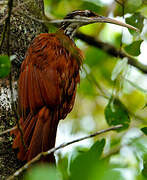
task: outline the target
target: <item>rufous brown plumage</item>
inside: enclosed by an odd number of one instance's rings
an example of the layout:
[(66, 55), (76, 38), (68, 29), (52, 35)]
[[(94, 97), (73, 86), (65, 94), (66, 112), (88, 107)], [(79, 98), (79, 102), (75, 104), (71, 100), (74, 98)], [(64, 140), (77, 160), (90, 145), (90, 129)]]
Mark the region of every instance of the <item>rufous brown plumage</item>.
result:
[(23, 133), (24, 142), (28, 149), (29, 150), (25, 151), (24, 146), (21, 141), (20, 135), (19, 131), (15, 132), (16, 137), (13, 144), (13, 148), (19, 148), (18, 158), (21, 160), (25, 160), (29, 161), (39, 153), (47, 150), (54, 147), (56, 135), (57, 127), (58, 123), (60, 119), (64, 119), (71, 110), (72, 110), (75, 98), (77, 84), (80, 80), (79, 73), (80, 66), (82, 62), (82, 56), (80, 51), (75, 45), (70, 38), (65, 35), (62, 31), (55, 34), (41, 34), (34, 39), (27, 52), (26, 57), (21, 67), (21, 71), (18, 84), (19, 90), (19, 100), (21, 115), (20, 123), (22, 127)]
[[(64, 119), (73, 108), (77, 86), (80, 80), (79, 72), (83, 59), (82, 53), (76, 46), (73, 40), (73, 37), (77, 29), (82, 26), (92, 23), (103, 22), (113, 23), (130, 28), (135, 29), (131, 26), (112, 19), (97, 15), (89, 10), (82, 11), (78, 10), (70, 13), (65, 17), (65, 21), (61, 23), (59, 30), (55, 33), (49, 34), (47, 33), (38, 35), (33, 41), (27, 51), (26, 56), (21, 66), (21, 70), (18, 85), (19, 106), (20, 112), (20, 119), (19, 124), (22, 126), (24, 145), (19, 130), (12, 131), (15, 136), (13, 144), (13, 148), (19, 148), (18, 159), (29, 161), (42, 151), (46, 151), (53, 147), (54, 147), (58, 123), (60, 119)], [(49, 162), (54, 162), (54, 156), (51, 154), (43, 159)]]

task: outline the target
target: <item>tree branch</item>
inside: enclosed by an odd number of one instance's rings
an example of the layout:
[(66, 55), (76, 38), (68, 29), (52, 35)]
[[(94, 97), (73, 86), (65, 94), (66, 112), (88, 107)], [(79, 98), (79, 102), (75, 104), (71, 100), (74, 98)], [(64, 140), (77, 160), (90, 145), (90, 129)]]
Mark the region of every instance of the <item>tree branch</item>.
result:
[(128, 64), (129, 64), (137, 68), (142, 71), (142, 72), (147, 73), (147, 65), (145, 65), (139, 62), (137, 59), (130, 56), (124, 52), (122, 51), (120, 51), (114, 47), (114, 46), (107, 43), (105, 43), (99, 40), (97, 40), (93, 37), (78, 32), (76, 35), (77, 38), (80, 39), (88, 44), (100, 49), (101, 49), (112, 56), (117, 57), (119, 56), (121, 58), (127, 57), (128, 59)]
[[(93, 37), (78, 32), (77, 34), (76, 32), (76, 37), (84, 41), (88, 44), (96, 47), (101, 49), (112, 56), (117, 57), (123, 58), (126, 57), (128, 58), (128, 64), (129, 64), (135, 67), (141, 71), (145, 73), (147, 73), (147, 65), (145, 65), (141, 63), (135, 58), (127, 54), (121, 50), (119, 50), (112, 45), (108, 44), (96, 39)], [(25, 14), (19, 10), (20, 11), (16, 11), (21, 14), (22, 13), (29, 18), (41, 23), (52, 24), (60, 24), (62, 22), (67, 22), (65, 21), (72, 22), (79, 22), (79, 20), (72, 19), (68, 19), (54, 20), (50, 19), (47, 17), (45, 17), (49, 19), (47, 20), (38, 19), (32, 16)], [(81, 23), (81, 20), (80, 21)], [(84, 23), (84, 20), (83, 21)]]
[(17, 129), (17, 126), (14, 127), (9, 129), (8, 129), (4, 131), (0, 132), (0, 136), (1, 136), (12, 131)]
[(13, 175), (8, 178), (7, 180), (12, 180), (19, 176), (23, 171), (27, 169), (34, 163), (40, 160), (42, 156), (46, 156), (58, 150), (74, 143), (90, 138), (94, 137), (99, 135), (110, 131), (115, 130), (122, 128), (122, 125), (118, 125), (105, 129), (101, 130), (90, 135), (85, 136), (81, 138), (76, 139), (72, 141), (65, 143), (64, 143), (60, 145), (45, 152), (43, 152), (37, 155), (37, 156), (27, 163), (22, 167), (16, 171)]

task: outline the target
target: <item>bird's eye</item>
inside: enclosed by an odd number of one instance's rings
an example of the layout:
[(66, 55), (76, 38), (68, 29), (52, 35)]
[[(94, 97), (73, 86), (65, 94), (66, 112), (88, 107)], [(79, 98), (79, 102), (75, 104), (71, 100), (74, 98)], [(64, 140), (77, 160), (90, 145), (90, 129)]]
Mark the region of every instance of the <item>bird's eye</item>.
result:
[(96, 14), (89, 10), (85, 10), (85, 16), (90, 17), (95, 17), (96, 15)]
[(85, 15), (88, 16), (90, 15), (90, 11), (89, 10), (85, 10)]

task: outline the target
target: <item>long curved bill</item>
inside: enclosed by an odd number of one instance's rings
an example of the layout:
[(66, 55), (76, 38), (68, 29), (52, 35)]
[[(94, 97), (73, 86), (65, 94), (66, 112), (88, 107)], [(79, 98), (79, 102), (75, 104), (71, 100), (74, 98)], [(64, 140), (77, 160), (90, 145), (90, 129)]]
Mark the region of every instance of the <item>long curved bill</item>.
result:
[(89, 19), (89, 24), (92, 23), (98, 23), (96, 22), (103, 23), (109, 23), (114, 24), (128, 28), (136, 31), (139, 32), (139, 29), (136, 28), (128, 24), (121, 22), (117, 20), (102, 16), (97, 16), (99, 17), (94, 17)]

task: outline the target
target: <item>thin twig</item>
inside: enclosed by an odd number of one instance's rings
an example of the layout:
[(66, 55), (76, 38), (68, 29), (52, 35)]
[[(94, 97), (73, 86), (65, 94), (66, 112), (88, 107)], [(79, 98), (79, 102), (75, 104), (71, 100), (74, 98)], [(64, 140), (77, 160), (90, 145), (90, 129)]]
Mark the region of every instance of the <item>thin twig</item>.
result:
[(64, 143), (60, 145), (45, 152), (43, 152), (37, 155), (37, 156), (27, 163), (13, 174), (13, 175), (8, 178), (7, 180), (12, 180), (19, 176), (24, 170), (28, 169), (28, 167), (29, 167), (34, 163), (40, 160), (42, 156), (46, 156), (58, 150), (74, 143), (90, 138), (94, 137), (99, 135), (110, 131), (115, 130), (122, 128), (122, 125), (116, 125), (118, 126), (114, 126), (103, 130), (101, 130), (90, 135), (85, 136), (81, 138), (76, 139), (72, 141), (65, 143)]
[(0, 136), (1, 136), (12, 131), (17, 129), (17, 126), (14, 127), (9, 129), (8, 129), (2, 132), (0, 132)]
[[(87, 23), (88, 20), (90, 22), (89, 18), (85, 19), (87, 18), (83, 19), (63, 19), (49, 20), (45, 20), (39, 19), (27, 14), (20, 10), (18, 11), (17, 12), (27, 17), (28, 18), (41, 23), (55, 24), (59, 24), (65, 22), (80, 22)], [(93, 20), (90, 21), (93, 22)]]

